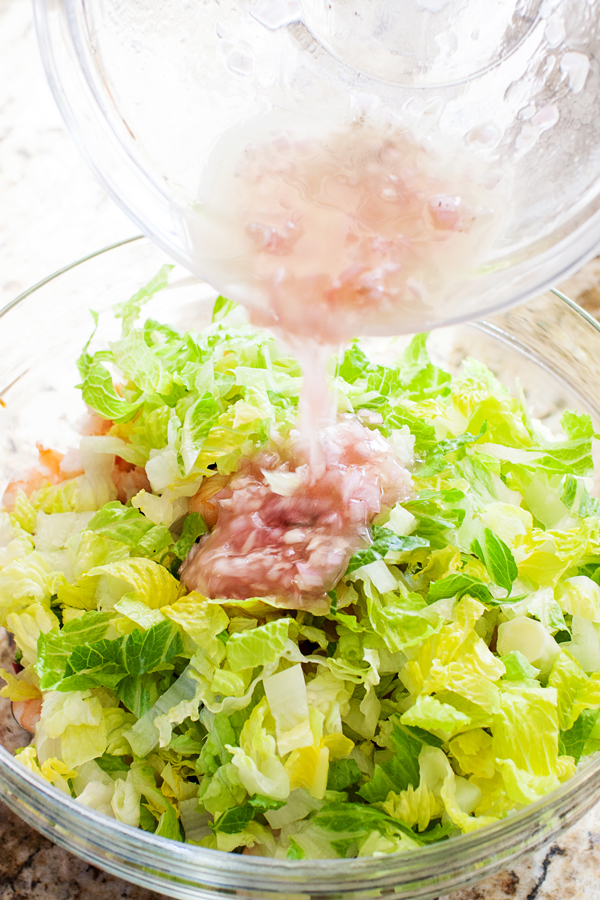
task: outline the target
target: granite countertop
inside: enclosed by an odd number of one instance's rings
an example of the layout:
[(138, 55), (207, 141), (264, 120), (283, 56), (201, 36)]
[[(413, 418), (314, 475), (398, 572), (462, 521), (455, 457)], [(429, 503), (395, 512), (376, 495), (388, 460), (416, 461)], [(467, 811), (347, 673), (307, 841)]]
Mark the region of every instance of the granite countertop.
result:
[[(0, 0), (0, 308), (43, 276), (88, 253), (135, 233), (135, 228), (92, 177), (66, 131), (45, 82), (36, 46), (29, 0)], [(0, 900), (114, 900), (160, 900), (161, 895), (131, 885), (103, 872), (60, 849), (22, 822), (8, 807), (0, 803)], [(600, 900), (600, 804), (559, 840), (512, 868), (468, 890), (455, 893), (440, 900)], [(596, 259), (560, 288), (595, 314), (600, 314), (600, 259)], [(0, 744), (18, 746), (22, 738), (5, 704), (0, 713)]]

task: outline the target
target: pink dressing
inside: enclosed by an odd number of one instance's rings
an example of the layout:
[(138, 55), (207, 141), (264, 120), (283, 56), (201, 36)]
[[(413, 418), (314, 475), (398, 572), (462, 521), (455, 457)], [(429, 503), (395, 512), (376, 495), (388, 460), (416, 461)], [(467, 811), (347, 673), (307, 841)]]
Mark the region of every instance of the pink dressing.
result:
[(395, 456), (389, 442), (377, 431), (370, 431), (354, 417), (344, 417), (341, 421), (324, 429), (318, 436), (321, 464), (318, 473), (310, 470), (305, 444), (293, 444), (286, 455), (265, 451), (252, 460), (244, 461), (228, 486), (213, 498), (219, 510), (215, 529), (195, 546), (182, 567), (181, 577), (186, 586), (212, 598), (246, 599), (252, 597), (271, 597), (292, 608), (309, 608), (335, 585), (346, 569), (351, 555), (369, 544), (368, 526), (383, 509), (408, 498), (411, 486), (410, 476)]
[(434, 153), (403, 128), (383, 123), (302, 121), (278, 126), (270, 120), (259, 120), (243, 132), (229, 133), (216, 149), (201, 189), (198, 207), (187, 226), (198, 255), (198, 268), (224, 295), (250, 308), (254, 324), (276, 329), (285, 338), (313, 341), (335, 348), (357, 335), (409, 333), (449, 319), (459, 311), (455, 286), (482, 262), (498, 228), (500, 200), (496, 181), (477, 167), (476, 160), (446, 148)]

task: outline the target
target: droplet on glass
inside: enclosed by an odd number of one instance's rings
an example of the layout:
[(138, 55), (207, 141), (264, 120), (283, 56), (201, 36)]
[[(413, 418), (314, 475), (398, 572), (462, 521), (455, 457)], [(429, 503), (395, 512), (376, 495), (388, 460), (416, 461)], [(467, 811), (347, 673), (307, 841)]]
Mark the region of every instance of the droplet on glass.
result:
[(486, 147), (491, 146), (498, 142), (502, 136), (502, 131), (494, 122), (483, 122), (471, 129), (467, 136), (467, 140), (472, 144), (476, 146)]
[(553, 127), (558, 122), (560, 115), (558, 108), (552, 104), (548, 104), (538, 110), (531, 120), (534, 125), (544, 130)]
[(253, 64), (252, 60), (248, 55), (234, 49), (227, 57), (227, 65), (231, 72), (245, 76), (252, 74)]
[(549, 17), (546, 24), (544, 32), (544, 36), (550, 47), (555, 48), (561, 44), (566, 35), (565, 26), (562, 17), (555, 14)]
[(569, 83), (569, 87), (574, 93), (578, 93), (583, 89), (589, 71), (590, 65), (589, 58), (584, 53), (573, 51), (569, 51), (563, 55), (560, 65), (561, 71), (568, 76)]

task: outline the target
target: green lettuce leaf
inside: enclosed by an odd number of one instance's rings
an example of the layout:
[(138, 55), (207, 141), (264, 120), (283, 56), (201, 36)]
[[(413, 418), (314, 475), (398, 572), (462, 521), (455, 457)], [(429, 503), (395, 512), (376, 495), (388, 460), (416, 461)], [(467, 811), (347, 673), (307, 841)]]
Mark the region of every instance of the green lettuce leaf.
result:
[(450, 465), (446, 457), (450, 454), (457, 454), (457, 459), (461, 459), (464, 455), (468, 446), (478, 441), (487, 432), (487, 421), (481, 424), (479, 433), (473, 434), (466, 432), (455, 437), (437, 441), (425, 458), (424, 464), (418, 472), (419, 478), (429, 478), (444, 471)]
[(522, 681), (528, 679), (535, 679), (539, 673), (539, 670), (532, 666), (524, 655), (518, 651), (511, 651), (510, 653), (502, 657), (501, 660), (507, 670), (502, 680), (513, 681)]
[(239, 308), (237, 304), (231, 301), (220, 295), (216, 299), (213, 307), (212, 316), (212, 321), (217, 322), (223, 319), (231, 312)]
[(512, 761), (518, 770), (540, 777), (555, 776), (558, 762), (558, 720), (556, 706), (556, 696), (551, 688), (531, 687), (527, 684), (521, 687), (518, 683), (511, 682), (509, 686), (500, 693), (500, 709), (494, 726), (493, 741), (494, 754), (499, 759)]
[(173, 540), (167, 527), (155, 525), (136, 508), (123, 505), (118, 500), (107, 504), (92, 517), (87, 526), (89, 530), (130, 546), (135, 555), (152, 558), (159, 557), (171, 547)]
[(429, 543), (427, 539), (415, 535), (399, 536), (386, 527), (372, 526), (373, 543), (366, 549), (357, 551), (350, 559), (347, 570), (346, 575), (350, 574), (356, 570), (377, 560), (382, 559), (390, 552), (407, 552), (422, 547), (428, 547)]
[(201, 515), (195, 511), (185, 517), (180, 538), (173, 546), (173, 552), (178, 559), (182, 560), (187, 557), (198, 537), (206, 533), (208, 529)]
[[(98, 686), (115, 687), (124, 676), (138, 677), (164, 666), (184, 651), (179, 629), (171, 622), (166, 620), (144, 631), (137, 629), (130, 634), (111, 640), (106, 638), (84, 643), (74, 643), (80, 636), (81, 632), (76, 632), (41, 634), (38, 640), (40, 657), (37, 665), (37, 669), (43, 689), (66, 691), (83, 690)], [(79, 619), (70, 625), (79, 624)], [(100, 617), (106, 614), (96, 613)]]
[(458, 505), (466, 498), (464, 492), (457, 489), (451, 489), (436, 491), (426, 489), (419, 492), (417, 499), (402, 504), (405, 509), (417, 518), (417, 523), (412, 533), (430, 541), (432, 547), (446, 547), (451, 541), (450, 534), (461, 526), (465, 516), (465, 510)]
[[(165, 673), (161, 672), (140, 675), (127, 675), (119, 680), (114, 689), (114, 693), (127, 709), (131, 711), (138, 719), (145, 715), (156, 702), (166, 686), (161, 689), (161, 683), (165, 678)], [(169, 680), (170, 680), (170, 673), (166, 673)]]
[(168, 284), (169, 273), (175, 267), (167, 264), (162, 266), (158, 272), (146, 285), (141, 288), (127, 301), (117, 304), (113, 308), (114, 317), (122, 319), (122, 325), (123, 337), (128, 334), (132, 326), (138, 318), (142, 308), (156, 293), (165, 288)]
[(55, 689), (62, 679), (69, 659), (73, 650), (78, 646), (96, 643), (104, 639), (115, 613), (90, 611), (68, 623), (59, 631), (49, 631), (38, 636), (38, 660), (36, 666), (42, 690), (50, 690)]
[(451, 377), (449, 373), (433, 365), (426, 348), (428, 333), (415, 335), (396, 363), (397, 370), (402, 380), (402, 387), (405, 394), (412, 400), (419, 401), (432, 396), (447, 396), (450, 392)]
[(339, 364), (337, 374), (349, 384), (353, 384), (367, 373), (371, 367), (371, 363), (369, 359), (359, 346), (357, 341), (354, 341), (350, 347), (346, 350), (342, 359)]
[(236, 834), (243, 831), (254, 817), (256, 811), (249, 803), (239, 807), (234, 807), (224, 812), (217, 818), (212, 826), (212, 830), (216, 833), (220, 832), (226, 834)]
[[(154, 721), (163, 716), (167, 716), (173, 710), (185, 703), (194, 704), (198, 686), (197, 673), (192, 666), (188, 665), (184, 671), (174, 683), (158, 697), (152, 706), (124, 735), (136, 757), (145, 757), (159, 744), (160, 732)], [(194, 708), (199, 709), (197, 702)]]
[(145, 558), (134, 558), (95, 567), (89, 570), (88, 576), (103, 576), (109, 600), (106, 605), (116, 602), (126, 593), (136, 592), (137, 598), (151, 609), (158, 609), (164, 606), (171, 606), (179, 597), (182, 587), (165, 567), (152, 560)]
[(111, 342), (110, 347), (116, 364), (125, 375), (129, 381), (134, 383), (145, 394), (156, 394), (166, 395), (172, 390), (172, 379), (170, 375), (165, 369), (161, 361), (152, 351), (146, 342), (144, 334), (141, 330), (132, 330), (119, 341)]
[(361, 772), (357, 764), (354, 759), (343, 759), (330, 762), (328, 773), (327, 790), (339, 792), (345, 791), (358, 783), (361, 778)]
[(417, 702), (404, 713), (401, 718), (402, 724), (418, 727), (432, 733), (443, 740), (448, 741), (458, 733), (467, 729), (472, 724), (469, 716), (449, 704), (439, 702), (434, 696), (418, 697)]
[(406, 426), (415, 439), (415, 454), (420, 459), (424, 459), (437, 443), (435, 428), (424, 419), (407, 407), (400, 404), (385, 410), (383, 431), (388, 434), (392, 431)]
[[(417, 593), (402, 594), (399, 592), (379, 593), (374, 586), (364, 585), (368, 617), (374, 632), (379, 635), (390, 652), (395, 653), (420, 643), (436, 630), (440, 619), (432, 610), (428, 610), (426, 601)], [(337, 620), (344, 622), (344, 616), (340, 613)]]
[(208, 435), (213, 427), (218, 421), (220, 413), (219, 405), (209, 392), (205, 392), (186, 412), (181, 433), (181, 439), (180, 450), (184, 464), (185, 475), (189, 473), (194, 465)]
[(427, 601), (431, 603), (444, 598), (456, 597), (460, 599), (467, 594), (485, 604), (496, 606), (496, 602), (487, 585), (478, 578), (462, 573), (453, 573), (430, 584)]
[(269, 731), (265, 723), (268, 707), (266, 701), (262, 701), (255, 706), (241, 730), (239, 748), (228, 744), (226, 748), (232, 755), (232, 762), (238, 771), (238, 777), (249, 794), (265, 796), (278, 801), (286, 799), (290, 792), (290, 784), (288, 775), (277, 753), (275, 738)]
[(83, 401), (103, 418), (124, 423), (130, 421), (140, 408), (143, 398), (137, 398), (129, 401), (120, 397), (114, 386), (112, 377), (109, 371), (97, 358), (93, 358), (89, 363), (83, 382), (77, 386), (81, 389)]
[(600, 711), (596, 709), (588, 709), (582, 711), (572, 727), (568, 730), (560, 733), (560, 753), (572, 757), (576, 763), (584, 756), (596, 751), (599, 747), (598, 741), (590, 741), (597, 723)]
[(385, 833), (388, 831), (406, 834), (415, 840), (417, 844), (421, 843), (418, 835), (402, 822), (369, 805), (349, 802), (334, 802), (326, 804), (312, 816), (312, 822), (324, 831), (343, 834), (349, 833), (356, 836), (380, 829)]
[(423, 743), (418, 733), (395, 720), (390, 735), (394, 756), (390, 759), (375, 765), (373, 778), (359, 789), (358, 793), (369, 803), (376, 803), (384, 801), (390, 791), (399, 791), (404, 790), (410, 785), (418, 787), (420, 776), (418, 759)]
[(474, 542), (473, 550), (484, 563), (492, 581), (510, 593), (512, 585), (518, 574), (518, 568), (510, 548), (486, 526), (483, 536), (483, 540)]
[(256, 628), (235, 633), (231, 635), (226, 645), (227, 658), (232, 671), (237, 672), (273, 663), (280, 657), (285, 648), (291, 620), (287, 617), (275, 620), (265, 625)]

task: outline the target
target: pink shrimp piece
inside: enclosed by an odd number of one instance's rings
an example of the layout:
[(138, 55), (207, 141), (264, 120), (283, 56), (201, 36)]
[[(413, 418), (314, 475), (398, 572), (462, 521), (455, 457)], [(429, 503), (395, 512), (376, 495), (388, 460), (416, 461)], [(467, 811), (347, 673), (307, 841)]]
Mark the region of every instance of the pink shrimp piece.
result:
[(152, 489), (144, 468), (129, 463), (117, 456), (112, 474), (112, 479), (117, 491), (117, 498), (121, 503), (126, 503), (141, 490), (151, 493)]
[(214, 498), (218, 493), (226, 487), (230, 480), (231, 476), (222, 475), (218, 473), (204, 479), (198, 492), (190, 499), (188, 507), (188, 512), (199, 512), (209, 529), (213, 529), (216, 524), (218, 516), (218, 501)]
[(60, 470), (61, 463), (65, 455), (51, 448), (47, 448), (39, 442), (36, 445), (38, 450), (39, 458), (42, 469), (48, 469), (55, 477), (62, 478), (61, 468)]
[(40, 719), (42, 706), (42, 697), (19, 701), (12, 702), (12, 710), (14, 718), (21, 727), (34, 735), (36, 725)]
[(55, 483), (54, 478), (50, 473), (45, 473), (38, 469), (31, 469), (26, 472), (20, 477), (10, 481), (2, 497), (2, 504), (9, 512), (13, 509), (17, 493), (21, 489), (28, 497), (37, 490), (51, 483)]
[(9, 512), (13, 508), (17, 493), (20, 489), (29, 497), (36, 491), (50, 484), (57, 484), (73, 476), (69, 473), (65, 473), (61, 467), (64, 457), (62, 453), (38, 443), (37, 446), (40, 462), (39, 466), (30, 469), (17, 478), (10, 481), (2, 497), (2, 504)]
[(102, 417), (88, 406), (85, 416), (78, 422), (78, 431), (83, 436), (101, 436), (107, 433), (113, 424), (113, 421)]
[(77, 424), (77, 431), (84, 437), (97, 437), (104, 434), (111, 429), (114, 424), (113, 419), (103, 419), (91, 406), (87, 406), (84, 414)]

